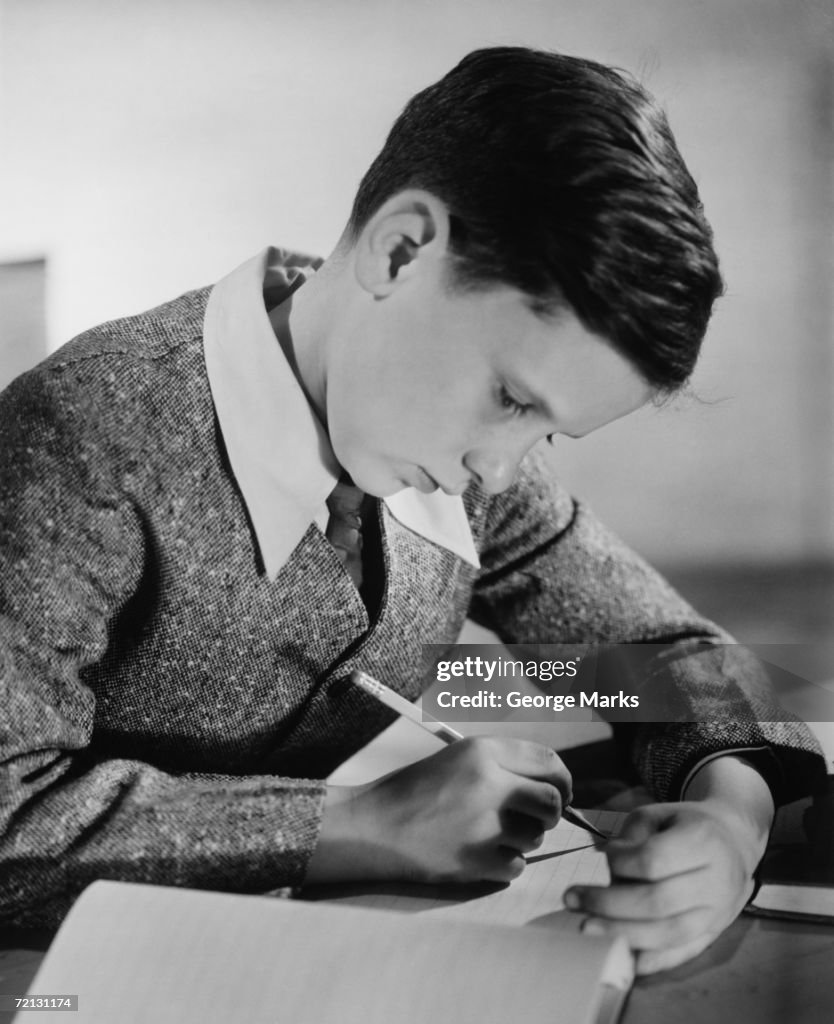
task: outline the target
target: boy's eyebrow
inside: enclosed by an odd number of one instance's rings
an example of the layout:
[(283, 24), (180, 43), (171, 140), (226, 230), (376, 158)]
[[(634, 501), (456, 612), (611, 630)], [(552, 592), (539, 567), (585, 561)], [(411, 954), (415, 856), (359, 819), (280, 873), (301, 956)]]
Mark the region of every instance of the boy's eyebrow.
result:
[[(519, 381), (518, 385), (519, 391), (526, 394), (526, 399), (554, 424), (558, 423), (558, 418), (550, 404), (544, 396), (525, 383)], [(585, 433), (573, 433), (557, 427), (553, 432), (572, 439), (577, 440), (585, 436)]]

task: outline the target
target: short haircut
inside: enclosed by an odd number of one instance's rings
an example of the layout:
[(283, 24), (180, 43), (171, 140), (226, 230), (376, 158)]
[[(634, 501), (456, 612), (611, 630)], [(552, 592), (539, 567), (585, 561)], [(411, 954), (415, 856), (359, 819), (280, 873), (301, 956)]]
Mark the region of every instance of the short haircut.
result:
[(664, 113), (645, 89), (627, 74), (592, 61), (520, 47), (499, 47), (474, 51), (436, 83), (415, 95), (395, 122), (382, 150), (361, 181), (347, 229), (352, 240), (386, 199), (406, 188), (426, 189), (447, 204), (451, 218), (452, 287), (474, 289), (501, 283), (521, 289), (538, 313), (557, 312), (567, 304), (589, 330), (603, 337), (632, 362), (656, 392), (670, 394), (681, 388), (693, 371), (715, 298), (724, 290), (710, 230), (695, 184), (678, 151)]

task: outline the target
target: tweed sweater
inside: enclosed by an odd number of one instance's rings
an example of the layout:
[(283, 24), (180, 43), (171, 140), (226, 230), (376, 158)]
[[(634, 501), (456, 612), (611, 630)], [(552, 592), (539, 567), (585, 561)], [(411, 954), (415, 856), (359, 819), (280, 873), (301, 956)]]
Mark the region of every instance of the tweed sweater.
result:
[(98, 877), (251, 892), (299, 883), (317, 840), (327, 774), (388, 724), (393, 714), (344, 681), (353, 667), (364, 667), (414, 700), (427, 682), (422, 643), (453, 644), (467, 615), (513, 642), (679, 641), (679, 655), (651, 668), (702, 723), (639, 727), (629, 737), (634, 764), (659, 799), (674, 796), (692, 764), (717, 750), (771, 744), (792, 795), (808, 788), (824, 764), (804, 726), (756, 720), (773, 717), (745, 659), (720, 646), (711, 662), (687, 656), (689, 642), (728, 639), (694, 612), (654, 571), (619, 542), (529, 459), (511, 490), (492, 499), (473, 486), (464, 497), (481, 570), (403, 527), (380, 502), (377, 508), (385, 582), (373, 622), (334, 550), (312, 523), (275, 580), (269, 580), (224, 450), (209, 390), (201, 340), (208, 289), (192, 292), (145, 314), (100, 326), (74, 340), (8, 388), (0, 400), (0, 919), (20, 923), (56, 923), (85, 884)]

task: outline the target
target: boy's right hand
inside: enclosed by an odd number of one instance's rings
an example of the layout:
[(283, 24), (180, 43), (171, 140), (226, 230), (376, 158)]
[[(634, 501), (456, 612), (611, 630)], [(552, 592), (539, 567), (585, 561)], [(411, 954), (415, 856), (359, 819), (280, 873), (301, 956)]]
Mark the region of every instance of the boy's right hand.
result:
[(545, 832), (555, 826), (571, 797), (571, 775), (552, 748), (527, 740), (483, 737), (461, 740), (420, 761), (362, 786), (328, 788), (319, 842), (309, 863), (305, 882), (399, 879), (430, 883), (491, 881), (508, 882), (517, 877), (525, 866), (523, 855), (541, 846)]

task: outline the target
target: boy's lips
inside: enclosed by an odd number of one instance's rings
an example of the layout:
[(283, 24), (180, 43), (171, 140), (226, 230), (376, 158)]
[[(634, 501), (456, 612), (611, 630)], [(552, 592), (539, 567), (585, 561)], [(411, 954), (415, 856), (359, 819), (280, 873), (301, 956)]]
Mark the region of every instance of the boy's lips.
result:
[(437, 490), (440, 486), (437, 482), (423, 467), (418, 465), (416, 468), (416, 479), (414, 485), (416, 489), (424, 493), (431, 493)]
[(417, 466), (417, 474), (418, 482), (413, 486), (424, 493), (431, 493), (439, 489), (449, 496), (457, 496), (461, 495), (468, 485), (468, 481), (460, 485), (452, 487), (448, 487), (440, 483), (421, 466)]

